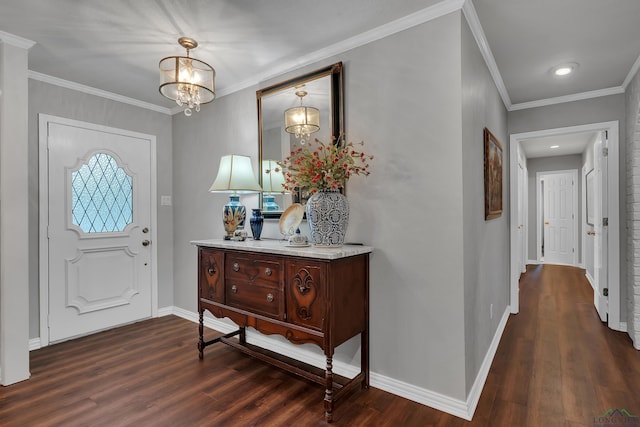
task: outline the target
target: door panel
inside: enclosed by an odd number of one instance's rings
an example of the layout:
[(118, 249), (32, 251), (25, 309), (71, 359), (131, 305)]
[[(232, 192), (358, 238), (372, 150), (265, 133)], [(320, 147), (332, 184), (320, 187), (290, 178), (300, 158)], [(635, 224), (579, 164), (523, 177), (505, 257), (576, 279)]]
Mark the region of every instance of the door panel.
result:
[(551, 263), (575, 265), (575, 243), (574, 239), (575, 215), (574, 211), (575, 179), (576, 173), (568, 172), (561, 173), (548, 173), (541, 176), (544, 182), (544, 197), (543, 221), (544, 233), (544, 263)]
[(49, 261), (49, 341), (58, 341), (112, 327), (151, 316), (151, 258), (149, 230), (151, 221), (151, 144), (149, 140), (74, 125), (48, 122), (49, 217), (48, 229)]
[(608, 242), (607, 227), (603, 227), (603, 218), (607, 216), (607, 163), (602, 151), (606, 146), (606, 141), (604, 137), (604, 132), (601, 131), (594, 145), (594, 229), (595, 235), (593, 236), (594, 252), (594, 304), (599, 315), (602, 321), (607, 321), (608, 304), (608, 300), (604, 293), (603, 289), (607, 287), (607, 253), (606, 249)]

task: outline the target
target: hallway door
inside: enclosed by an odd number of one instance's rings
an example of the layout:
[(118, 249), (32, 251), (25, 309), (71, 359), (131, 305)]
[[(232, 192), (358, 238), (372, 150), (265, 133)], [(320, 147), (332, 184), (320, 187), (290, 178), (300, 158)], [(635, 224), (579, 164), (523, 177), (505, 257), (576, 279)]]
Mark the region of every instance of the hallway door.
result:
[(543, 195), (543, 231), (544, 263), (576, 265), (576, 254), (577, 246), (575, 228), (576, 223), (577, 181), (577, 171), (558, 171), (540, 173), (541, 186)]
[(594, 209), (594, 233), (593, 237), (594, 247), (594, 305), (602, 321), (606, 323), (608, 310), (607, 260), (608, 226), (605, 225), (608, 221), (607, 174), (607, 163), (606, 154), (608, 150), (605, 132), (600, 132), (595, 142), (593, 150), (594, 150), (594, 201), (593, 205)]

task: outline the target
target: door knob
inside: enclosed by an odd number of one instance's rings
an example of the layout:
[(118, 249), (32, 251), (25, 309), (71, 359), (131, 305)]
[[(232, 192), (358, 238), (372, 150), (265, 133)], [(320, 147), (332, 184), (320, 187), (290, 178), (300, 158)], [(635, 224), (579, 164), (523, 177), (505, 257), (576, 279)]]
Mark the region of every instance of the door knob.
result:
[(148, 240), (143, 240), (142, 243), (142, 245), (146, 247), (147, 246), (149, 246), (151, 242)]

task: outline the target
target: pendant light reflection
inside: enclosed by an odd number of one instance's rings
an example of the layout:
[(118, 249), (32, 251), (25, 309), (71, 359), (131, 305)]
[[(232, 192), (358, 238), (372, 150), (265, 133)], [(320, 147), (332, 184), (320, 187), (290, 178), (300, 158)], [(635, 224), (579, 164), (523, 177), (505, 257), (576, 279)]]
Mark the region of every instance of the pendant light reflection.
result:
[(300, 98), (300, 106), (291, 108), (285, 111), (285, 128), (286, 132), (293, 134), (300, 139), (301, 144), (303, 144), (307, 141), (311, 134), (319, 130), (320, 117), (318, 109), (313, 107), (307, 107), (303, 105), (303, 99), (308, 93), (302, 89), (294, 93)]

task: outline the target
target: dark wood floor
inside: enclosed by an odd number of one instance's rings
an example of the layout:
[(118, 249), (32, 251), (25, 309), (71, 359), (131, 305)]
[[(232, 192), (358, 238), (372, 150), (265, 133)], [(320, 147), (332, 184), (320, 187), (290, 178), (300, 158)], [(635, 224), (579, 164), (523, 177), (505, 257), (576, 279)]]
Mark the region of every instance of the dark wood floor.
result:
[[(203, 362), (198, 360), (196, 347), (197, 325), (172, 315), (142, 322), (31, 352), (31, 380), (7, 387), (0, 387), (0, 426), (308, 426), (324, 425), (321, 387), (254, 360), (224, 345), (207, 348)], [(595, 417), (610, 409), (625, 409), (634, 415), (640, 414), (640, 352), (634, 350), (626, 334), (612, 331), (601, 324), (593, 308), (591, 290), (580, 269), (555, 266), (534, 266), (524, 275), (520, 285), (521, 313), (509, 319), (473, 421), (469, 422), (376, 389), (357, 392), (337, 405), (334, 416), (336, 426), (593, 426)], [(207, 340), (217, 334), (209, 330)]]

